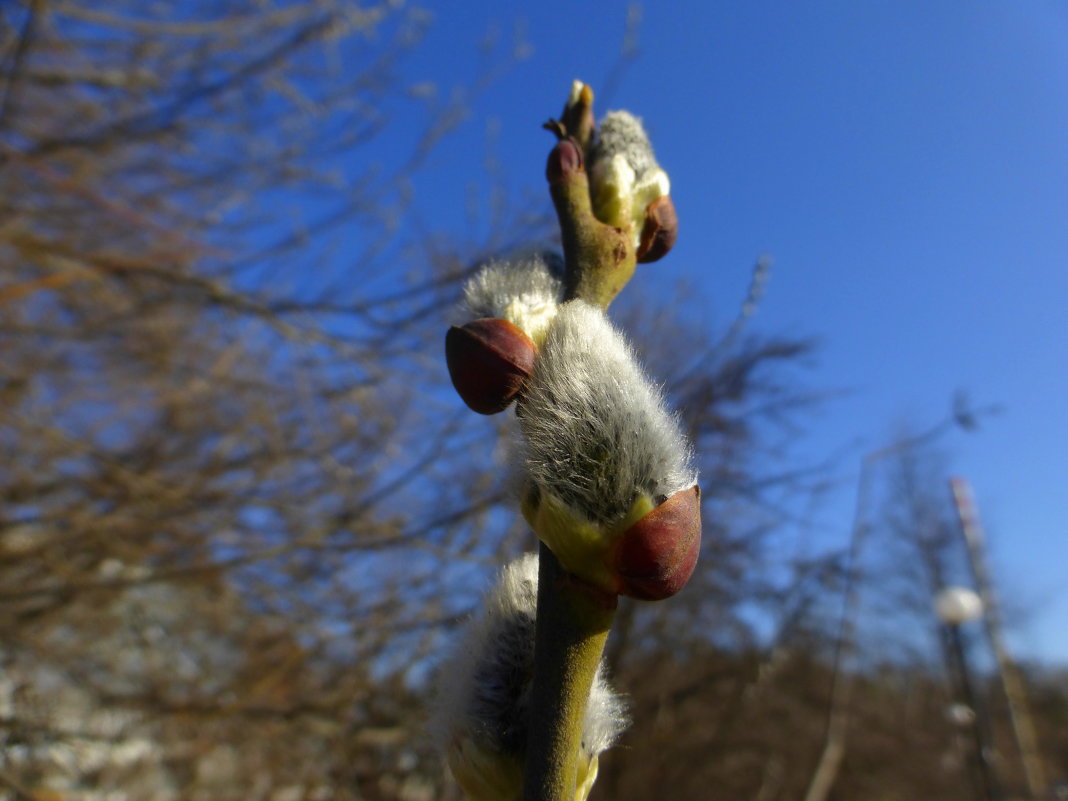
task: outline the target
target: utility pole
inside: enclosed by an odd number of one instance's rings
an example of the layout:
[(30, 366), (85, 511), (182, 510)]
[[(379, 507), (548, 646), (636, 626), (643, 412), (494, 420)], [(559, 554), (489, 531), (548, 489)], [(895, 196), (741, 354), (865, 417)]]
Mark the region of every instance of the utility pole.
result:
[(977, 801), (1000, 801), (1001, 796), (989, 758), (991, 741), (987, 713), (976, 691), (961, 629), (963, 625), (982, 616), (982, 602), (978, 594), (965, 587), (946, 587), (935, 596), (935, 612), (940, 621), (949, 659), (949, 666), (959, 700), (971, 713), (970, 729), (972, 742), (971, 774)]
[(999, 673), (1006, 698), (1014, 737), (1020, 754), (1029, 795), (1033, 799), (1044, 798), (1046, 782), (1037, 743), (1037, 739), (1025, 692), (1018, 669), (1010, 657), (1002, 635), (1000, 611), (986, 562), (984, 536), (970, 484), (963, 477), (950, 478), (950, 485), (961, 528), (967, 547), (975, 584), (982, 602), (984, 626), (997, 662)]

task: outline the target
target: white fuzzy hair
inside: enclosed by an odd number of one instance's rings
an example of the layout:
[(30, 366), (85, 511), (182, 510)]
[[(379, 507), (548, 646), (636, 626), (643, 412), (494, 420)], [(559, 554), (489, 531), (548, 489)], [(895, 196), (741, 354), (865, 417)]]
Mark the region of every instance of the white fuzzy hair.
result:
[(640, 244), (646, 209), (650, 203), (670, 192), (669, 176), (658, 165), (653, 150), (640, 119), (625, 111), (615, 111), (607, 114), (600, 124), (591, 150), (589, 171), (592, 200), (595, 214), (604, 221), (620, 227), (630, 227), (636, 248)]
[(622, 155), (630, 167), (639, 178), (651, 171), (659, 169), (652, 146), (644, 128), (642, 120), (625, 110), (607, 112), (598, 127), (591, 151), (590, 160), (595, 165), (618, 155)]
[(658, 503), (697, 482), (691, 448), (675, 416), (666, 410), (661, 394), (643, 373), (631, 348), (601, 310), (578, 299), (561, 305), (535, 363), (534, 371), (525, 388), (518, 413), (526, 444), (526, 467), (529, 478), (543, 491), (547, 491), (589, 520), (610, 526), (623, 520), (639, 493), (646, 493)]
[[(459, 646), (439, 675), (439, 699), (434, 728), (444, 747), (459, 731), (473, 738), (479, 745), (497, 753), (521, 755), (526, 749), (533, 670), (538, 571), (538, 556), (532, 552), (508, 563), (501, 571), (497, 584), (486, 597), (480, 613), (471, 621)], [(605, 680), (603, 659), (595, 676), (585, 713), (582, 747), (589, 758), (609, 748), (628, 723), (624, 703)]]
[(562, 263), (554, 253), (535, 253), (513, 261), (492, 261), (467, 281), (464, 290), (464, 309), (468, 319), (487, 317), (507, 319), (525, 331), (533, 338), (538, 338), (550, 322), (562, 297), (563, 287), (561, 279)]

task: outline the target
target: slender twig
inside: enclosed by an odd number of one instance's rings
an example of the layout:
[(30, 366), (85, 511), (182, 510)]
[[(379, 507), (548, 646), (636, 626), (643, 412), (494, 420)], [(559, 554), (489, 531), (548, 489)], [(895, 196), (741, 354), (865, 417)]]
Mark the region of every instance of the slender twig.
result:
[(549, 549), (543, 543), (540, 547), (535, 657), (536, 661), (523, 797), (528, 801), (574, 801), (583, 721), (588, 697), (611, 624), (616, 603), (616, 596), (599, 593), (569, 576)]
[(36, 27), (42, 8), (42, 0), (31, 0), (24, 23), (19, 33), (10, 65), (6, 70), (0, 92), (0, 128), (7, 126), (8, 116), (11, 111), (17, 83), (22, 74), (22, 69), (36, 31)]

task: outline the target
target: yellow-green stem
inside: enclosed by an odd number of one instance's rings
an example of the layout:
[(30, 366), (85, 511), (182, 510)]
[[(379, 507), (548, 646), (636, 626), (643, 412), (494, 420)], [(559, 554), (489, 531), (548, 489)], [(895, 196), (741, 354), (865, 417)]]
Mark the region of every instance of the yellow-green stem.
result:
[(526, 765), (524, 776), (524, 801), (575, 801), (578, 762), (586, 704), (614, 614), (616, 598), (596, 591), (581, 584), (567, 574), (549, 549), (543, 543), (540, 547), (536, 640), (536, 658)]
[(581, 170), (549, 186), (559, 220), (566, 267), (565, 281), (567, 298), (578, 297), (603, 308), (607, 306), (632, 277), (637, 263), (634, 248), (628, 233), (597, 220), (593, 213), (587, 174)]

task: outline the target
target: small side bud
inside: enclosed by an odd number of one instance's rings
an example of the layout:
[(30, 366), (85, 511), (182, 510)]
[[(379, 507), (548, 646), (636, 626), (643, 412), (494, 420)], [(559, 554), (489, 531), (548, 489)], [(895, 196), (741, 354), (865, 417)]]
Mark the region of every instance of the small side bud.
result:
[(677, 214), (670, 195), (663, 195), (653, 201), (647, 206), (636, 255), (638, 263), (649, 263), (657, 261), (668, 253), (674, 245), (677, 238), (678, 228)]
[(560, 123), (569, 136), (573, 137), (583, 149), (587, 145), (592, 135), (595, 126), (592, 107), (594, 98), (592, 88), (579, 80), (575, 80), (561, 116)]
[(504, 410), (514, 400), (533, 371), (536, 348), (529, 336), (507, 320), (495, 318), (481, 318), (460, 326), (452, 326), (446, 336), (446, 359), (451, 380), (459, 395), (472, 410), (480, 414), (491, 415)]
[(639, 255), (638, 261), (648, 262), (664, 256), (673, 244), (677, 227), (673, 205), (661, 203), (670, 193), (670, 181), (667, 174), (658, 164), (651, 144), (640, 119), (624, 110), (607, 113), (598, 129), (590, 153), (590, 171), (591, 198), (595, 215), (604, 222), (630, 232)]
[(581, 148), (575, 140), (569, 137), (560, 140), (550, 152), (546, 167), (546, 177), (550, 184), (558, 183), (567, 180), (575, 174), (581, 172), (584, 168), (584, 161)]
[(615, 574), (619, 584), (619, 593), (642, 600), (662, 600), (679, 592), (688, 581), (694, 570), (699, 556), (701, 540), (700, 497), (699, 487), (695, 486), (672, 496), (627, 529), (619, 538), (615, 555)]

